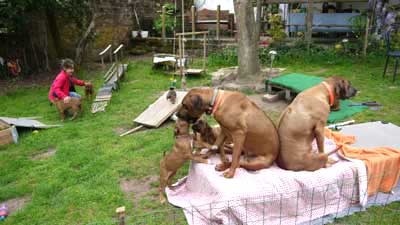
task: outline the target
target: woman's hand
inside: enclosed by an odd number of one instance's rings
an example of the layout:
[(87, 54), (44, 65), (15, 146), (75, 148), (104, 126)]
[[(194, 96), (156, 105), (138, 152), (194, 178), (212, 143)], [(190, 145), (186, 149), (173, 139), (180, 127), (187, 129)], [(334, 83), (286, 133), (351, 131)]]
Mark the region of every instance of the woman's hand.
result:
[(65, 104), (68, 104), (70, 102), (71, 98), (72, 97), (68, 96), (63, 99), (63, 100)]

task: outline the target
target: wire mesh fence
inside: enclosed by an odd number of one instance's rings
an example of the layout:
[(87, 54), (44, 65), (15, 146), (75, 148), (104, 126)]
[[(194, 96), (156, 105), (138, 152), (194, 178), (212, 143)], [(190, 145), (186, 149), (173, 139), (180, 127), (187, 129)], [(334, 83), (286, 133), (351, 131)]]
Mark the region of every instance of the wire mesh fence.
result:
[[(316, 186), (311, 190), (298, 190), (290, 192), (271, 195), (253, 196), (239, 198), (226, 201), (214, 201), (208, 204), (179, 208), (170, 207), (171, 209), (155, 211), (140, 215), (130, 215), (126, 224), (247, 224), (251, 225), (260, 224), (266, 225), (275, 224), (308, 224), (312, 225), (333, 223), (344, 224), (400, 224), (400, 184), (387, 193), (380, 192), (370, 196), (364, 205), (359, 204), (368, 196), (368, 190), (363, 190), (357, 185), (359, 177), (356, 176), (352, 179), (342, 179), (338, 182), (326, 185)], [(378, 187), (380, 190), (384, 189), (387, 181), (398, 181), (399, 170), (379, 176), (369, 177), (368, 182), (370, 186), (375, 182), (379, 181), (383, 186)]]

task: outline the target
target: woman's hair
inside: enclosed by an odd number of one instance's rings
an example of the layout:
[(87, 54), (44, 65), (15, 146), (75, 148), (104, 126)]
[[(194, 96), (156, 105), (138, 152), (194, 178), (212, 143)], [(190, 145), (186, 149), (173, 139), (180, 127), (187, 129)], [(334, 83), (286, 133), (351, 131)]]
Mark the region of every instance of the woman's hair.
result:
[(68, 58), (61, 60), (61, 65), (62, 69), (70, 69), (74, 68), (74, 64), (73, 60), (72, 60)]

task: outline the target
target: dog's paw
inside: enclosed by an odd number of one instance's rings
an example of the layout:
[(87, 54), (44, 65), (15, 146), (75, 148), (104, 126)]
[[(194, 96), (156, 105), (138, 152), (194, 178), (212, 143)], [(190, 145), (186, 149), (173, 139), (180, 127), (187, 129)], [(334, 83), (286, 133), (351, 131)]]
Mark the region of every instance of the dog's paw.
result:
[(218, 150), (218, 146), (217, 145), (213, 145), (211, 148), (211, 150), (215, 150), (214, 151)]
[(229, 168), (230, 165), (227, 163), (219, 163), (221, 164), (217, 164), (215, 167), (215, 170), (220, 172), (223, 171), (224, 171)]
[(325, 168), (331, 167), (332, 165), (338, 162), (339, 161), (334, 160), (330, 158), (328, 158), (328, 160), (325, 165)]
[(235, 171), (230, 169), (230, 170), (227, 171), (223, 173), (224, 177), (227, 178), (233, 178), (235, 173)]
[(163, 204), (166, 202), (166, 199), (164, 195), (162, 194), (160, 194), (160, 203)]

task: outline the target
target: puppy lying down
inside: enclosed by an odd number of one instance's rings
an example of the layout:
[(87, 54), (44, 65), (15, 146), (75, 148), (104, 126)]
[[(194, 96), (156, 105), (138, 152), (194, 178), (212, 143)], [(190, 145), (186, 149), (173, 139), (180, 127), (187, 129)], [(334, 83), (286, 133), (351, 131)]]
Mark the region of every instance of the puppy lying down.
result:
[(189, 131), (189, 123), (183, 120), (178, 119), (176, 123), (175, 130), (175, 143), (171, 151), (167, 154), (164, 157), (160, 162), (160, 187), (159, 185), (160, 202), (163, 203), (167, 200), (164, 195), (165, 187), (168, 185), (169, 188), (173, 189), (172, 184), (172, 177), (176, 174), (177, 170), (183, 166), (185, 162), (189, 160), (193, 160), (200, 163), (207, 163), (209, 161), (199, 156), (195, 156), (192, 154), (193, 148), (193, 138)]

